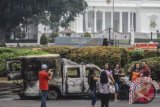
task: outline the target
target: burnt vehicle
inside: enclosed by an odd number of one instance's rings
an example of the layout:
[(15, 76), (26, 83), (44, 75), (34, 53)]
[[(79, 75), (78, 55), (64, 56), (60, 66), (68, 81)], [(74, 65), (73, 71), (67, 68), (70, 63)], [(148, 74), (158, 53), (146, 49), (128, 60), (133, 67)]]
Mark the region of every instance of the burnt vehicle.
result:
[(53, 73), (53, 77), (49, 82), (49, 90), (47, 98), (51, 100), (52, 99), (56, 99), (61, 95), (65, 96), (76, 95), (88, 95), (89, 91), (88, 90), (89, 86), (88, 85), (88, 73), (90, 69), (94, 69), (96, 71), (96, 75), (99, 76), (101, 71), (101, 69), (97, 66), (93, 64), (78, 64), (69, 60), (65, 59), (62, 59), (59, 54), (47, 54), (47, 55), (27, 56), (23, 56), (16, 59), (10, 59), (6, 60), (6, 71), (8, 75), (8, 79), (11, 80), (23, 80), (22, 85), (22, 89), (20, 93), (18, 93), (21, 99), (23, 99), (27, 97), (33, 97), (40, 96), (39, 84), (38, 77), (38, 73), (41, 69), (41, 65), (43, 64), (47, 64), (49, 70), (50, 68)]

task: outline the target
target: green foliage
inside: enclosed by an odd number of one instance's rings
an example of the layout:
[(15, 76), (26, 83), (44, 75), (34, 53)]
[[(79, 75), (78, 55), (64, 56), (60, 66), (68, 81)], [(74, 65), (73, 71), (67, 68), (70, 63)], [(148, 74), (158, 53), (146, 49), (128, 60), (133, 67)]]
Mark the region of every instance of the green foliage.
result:
[(131, 59), (128, 51), (125, 50), (127, 49), (121, 48), (120, 47), (121, 55), (121, 67), (123, 67), (130, 62)]
[(60, 35), (56, 32), (55, 32), (53, 33), (50, 35), (49, 35), (51, 43), (52, 42), (54, 42), (54, 39)]
[(57, 53), (67, 57), (68, 58), (79, 63), (93, 63), (101, 67), (103, 67), (103, 65), (107, 62), (108, 62), (112, 65), (112, 69), (114, 65), (115, 66), (116, 62), (117, 63), (123, 64), (121, 65), (123, 66), (128, 63), (129, 59), (128, 61), (128, 56), (129, 56), (126, 50), (121, 48), (111, 47), (106, 47), (102, 46), (92, 47), (76, 48), (68, 47), (55, 46), (53, 47), (46, 48), (42, 49), (44, 50), (51, 53)]
[(84, 35), (84, 37), (91, 37), (90, 33), (86, 32)]
[[(143, 42), (147, 43), (151, 41), (151, 39), (135, 39), (135, 41), (136, 43), (141, 42)], [(160, 37), (157, 37), (157, 39), (152, 39), (153, 42), (160, 42)]]
[(59, 26), (68, 27), (71, 21), (74, 21), (75, 17), (79, 16), (78, 15), (83, 13), (87, 6), (87, 2), (84, 0), (1, 0), (0, 3), (0, 30), (3, 31), (5, 32), (3, 33), (4, 35), (6, 30), (7, 33), (11, 33), (11, 30), (17, 26), (21, 23), (26, 26), (30, 24), (37, 24), (41, 23), (46, 25), (50, 25), (52, 29), (53, 27), (57, 28)]
[(40, 44), (43, 45), (47, 45), (48, 43), (48, 37), (44, 34), (43, 34), (40, 39)]
[(137, 51), (131, 51), (129, 52), (131, 60), (132, 61), (137, 61), (144, 58), (144, 51), (139, 51), (135, 50)]
[(21, 49), (7, 48), (0, 48), (0, 72), (4, 72), (5, 68), (5, 60), (8, 59), (16, 58), (20, 56), (33, 55), (37, 55), (46, 54), (49, 52), (42, 51), (38, 50), (40, 51), (34, 51), (30, 49)]
[(63, 56), (64, 54), (65, 56), (69, 54), (69, 49), (70, 51), (72, 47), (66, 46), (52, 46), (54, 47), (43, 48), (42, 50), (47, 52), (55, 54), (59, 54)]
[(160, 56), (160, 52), (159, 51), (155, 51), (151, 50), (153, 51), (147, 50), (142, 51), (144, 50), (135, 50), (133, 51), (129, 51), (129, 53), (131, 61), (136, 61), (147, 58), (156, 57)]

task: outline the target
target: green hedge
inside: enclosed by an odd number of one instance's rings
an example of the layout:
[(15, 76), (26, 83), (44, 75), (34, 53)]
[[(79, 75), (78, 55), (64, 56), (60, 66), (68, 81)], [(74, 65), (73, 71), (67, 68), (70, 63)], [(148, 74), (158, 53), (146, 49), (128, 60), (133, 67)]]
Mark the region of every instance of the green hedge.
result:
[(148, 58), (137, 61), (133, 61), (132, 63), (125, 65), (124, 69), (125, 69), (126, 72), (130, 66), (136, 63), (141, 63), (143, 61), (147, 62), (148, 65), (152, 73), (152, 78), (155, 80), (160, 81), (160, 57), (155, 57), (151, 58)]
[(104, 63), (108, 62), (112, 64), (112, 68), (116, 63), (120, 63), (123, 66), (129, 62), (129, 55), (127, 51), (128, 50), (122, 49), (124, 48), (111, 47), (99, 46), (79, 48), (67, 47), (59, 46), (56, 46), (52, 47), (42, 49), (44, 50), (51, 53), (57, 53), (67, 57), (68, 58), (79, 63), (93, 63), (101, 67), (103, 67)]
[(0, 48), (0, 72), (3, 72), (5, 69), (5, 60), (8, 59), (12, 58), (16, 58), (20, 56), (31, 55), (36, 55), (45, 54), (48, 52), (42, 51), (34, 51), (31, 49), (22, 49), (8, 48)]
[(137, 61), (143, 59), (149, 58), (156, 57), (160, 56), (160, 51), (155, 51), (157, 50), (153, 51), (155, 50), (150, 51), (152, 50), (143, 50), (145, 51), (141, 50), (135, 50), (133, 51), (129, 51), (130, 59), (130, 61)]

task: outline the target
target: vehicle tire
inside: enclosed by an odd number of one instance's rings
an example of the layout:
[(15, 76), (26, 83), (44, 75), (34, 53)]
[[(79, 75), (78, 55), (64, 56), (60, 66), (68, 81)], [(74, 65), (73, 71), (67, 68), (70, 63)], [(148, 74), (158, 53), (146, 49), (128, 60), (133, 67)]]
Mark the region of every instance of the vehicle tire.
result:
[(121, 87), (119, 93), (119, 99), (122, 100), (128, 100), (129, 98), (129, 87), (125, 85)]
[(51, 89), (48, 91), (48, 94), (47, 99), (50, 100), (56, 100), (59, 96), (59, 94), (57, 90)]
[(19, 95), (18, 93), (20, 100), (26, 100), (26, 96), (25, 95), (20, 93)]

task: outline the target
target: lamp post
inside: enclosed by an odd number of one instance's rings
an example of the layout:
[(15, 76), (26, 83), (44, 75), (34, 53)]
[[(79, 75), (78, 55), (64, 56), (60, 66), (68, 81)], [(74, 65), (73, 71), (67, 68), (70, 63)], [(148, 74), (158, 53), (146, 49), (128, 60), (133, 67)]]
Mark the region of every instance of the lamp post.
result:
[(92, 9), (93, 17), (93, 26), (92, 31), (94, 38), (95, 36), (95, 30), (94, 32), (95, 28), (95, 6), (93, 6), (93, 11)]
[[(111, 38), (110, 35), (111, 37), (111, 29), (115, 28), (114, 27), (114, 7), (115, 5), (114, 0), (112, 0), (112, 5), (113, 3), (112, 8), (112, 16), (111, 14), (112, 18), (112, 22), (111, 20), (112, 24), (111, 22), (111, 28), (109, 28), (109, 42)], [(111, 0), (106, 0), (107, 4), (110, 4), (111, 2)]]

